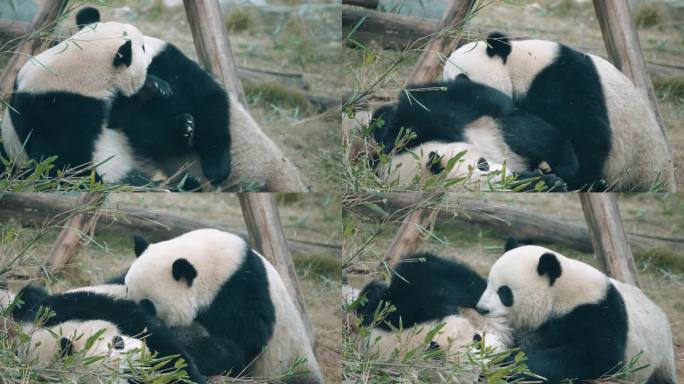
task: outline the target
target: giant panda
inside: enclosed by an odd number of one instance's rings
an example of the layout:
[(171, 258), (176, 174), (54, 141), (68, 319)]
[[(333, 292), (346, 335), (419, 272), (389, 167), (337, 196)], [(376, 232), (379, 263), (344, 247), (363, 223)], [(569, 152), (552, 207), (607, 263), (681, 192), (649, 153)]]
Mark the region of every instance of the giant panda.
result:
[[(68, 330), (95, 331), (91, 326), (106, 323), (107, 334), (119, 335), (144, 340), (145, 346), (162, 357), (177, 355), (187, 363), (186, 370), (190, 379), (197, 383), (203, 383), (207, 380), (198, 370), (191, 356), (178, 341), (175, 336), (165, 325), (137, 303), (93, 290), (83, 289), (51, 295), (41, 288), (30, 285), (20, 290), (17, 295), (23, 303), (12, 310), (12, 318), (24, 326), (32, 326), (37, 320), (41, 320), (41, 325), (53, 332), (61, 327)], [(73, 340), (59, 338), (60, 346), (67, 353)], [(177, 363), (177, 359), (171, 359), (162, 368), (171, 368)], [(49, 310), (54, 315), (42, 319), (45, 310)], [(45, 339), (46, 334), (42, 332), (37, 335), (39, 341)], [(79, 323), (79, 322), (97, 321), (101, 323)]]
[[(388, 356), (396, 350), (407, 351), (423, 346), (429, 349), (438, 348), (444, 350), (446, 355), (460, 356), (468, 346), (484, 337), (485, 346), (502, 352), (511, 342), (511, 336), (507, 327), (497, 319), (485, 318), (474, 310), (476, 304), (486, 286), (486, 282), (481, 276), (464, 264), (442, 258), (430, 253), (423, 252), (407, 255), (393, 268), (393, 274), (389, 285), (379, 281), (372, 281), (363, 288), (359, 296), (364, 300), (356, 309), (356, 313), (361, 319), (361, 326), (371, 327), (371, 333), (366, 347), (382, 356)], [(394, 307), (377, 322), (376, 316), (385, 308)], [(431, 332), (435, 333), (430, 340), (425, 339)], [(438, 325), (443, 327), (434, 332)]]
[(484, 315), (495, 318), (503, 317), (514, 333), (515, 344), (520, 347), (527, 357), (526, 365), (533, 373), (543, 376), (549, 383), (558, 383), (565, 379), (587, 382), (614, 372), (642, 352), (638, 365), (649, 365), (636, 373), (630, 380), (652, 384), (676, 384), (672, 337), (667, 317), (660, 308), (649, 299), (636, 287), (618, 282), (589, 265), (540, 246), (526, 245), (510, 249), (495, 262), (490, 271), (486, 288), (475, 308)]
[[(473, 157), (482, 158), (493, 164), (506, 164), (506, 168), (521, 179), (540, 178), (548, 188), (557, 191), (566, 191), (565, 179), (576, 173), (578, 161), (571, 144), (557, 128), (531, 114), (516, 108), (510, 97), (490, 87), (470, 81), (466, 76), (443, 82), (436, 82), (412, 86), (401, 92), (396, 103), (379, 108), (372, 114), (375, 125), (373, 136), (376, 142), (380, 144), (386, 154), (395, 153), (395, 160), (401, 161), (402, 152), (419, 150), (421, 146), (434, 146), (438, 144), (449, 146), (460, 144), (467, 145)], [(414, 135), (407, 140), (401, 138), (408, 129)], [(548, 164), (547, 173), (539, 172), (540, 164)], [(430, 164), (421, 158), (417, 167), (425, 167)], [(404, 145), (400, 148), (394, 148), (402, 139)], [(411, 164), (402, 164), (400, 168), (409, 168)], [(442, 157), (446, 153), (435, 153)], [(391, 164), (394, 169), (399, 164)]]
[[(168, 158), (187, 155), (194, 151), (199, 157), (203, 173), (212, 184), (220, 184), (230, 175), (231, 161), (230, 150), (231, 140), (229, 127), (230, 121), (229, 115), (240, 112), (236, 111), (225, 90), (213, 77), (196, 63), (188, 58), (172, 44), (150, 36), (144, 36), (144, 45), (151, 61), (147, 69), (147, 76), (164, 81), (163, 86), (169, 88), (170, 97), (142, 97), (138, 94), (124, 94), (114, 99), (109, 122), (109, 126), (124, 132), (136, 154), (159, 164), (165, 164)], [(86, 7), (79, 11), (76, 18), (78, 27), (83, 29), (100, 23), (100, 15), (96, 8)], [(178, 169), (168, 175), (174, 175)]]
[[(125, 277), (127, 297), (145, 307), (171, 328), (201, 326), (214, 341), (231, 346), (236, 352), (235, 358), (223, 362), (223, 368), (218, 373), (242, 374), (244, 370), (259, 377), (275, 377), (284, 374), (291, 365), (301, 359), (307, 360), (295, 368), (297, 375), (280, 378), (289, 383), (313, 383), (322, 382), (320, 370), (307, 336), (301, 317), (275, 268), (263, 257), (248, 247), (246, 241), (234, 234), (212, 229), (198, 229), (166, 241), (149, 244), (139, 236), (135, 243), (136, 259), (130, 267)], [(243, 359), (237, 359), (237, 351), (242, 352)], [(205, 356), (209, 353), (199, 352), (195, 356)], [(191, 340), (194, 332), (189, 328)]]
[(25, 164), (31, 159), (40, 161), (56, 155), (53, 172), (67, 168), (81, 170), (92, 164), (103, 181), (110, 183), (125, 182), (143, 172), (144, 164), (140, 164), (135, 157), (127, 137), (122, 132), (107, 128), (111, 105), (117, 97), (135, 95), (145, 84), (150, 57), (145, 51), (143, 34), (132, 25), (113, 22), (95, 24), (83, 29), (59, 44), (37, 55), (20, 69), (15, 82), (14, 91), (3, 122), (2, 135), (4, 148), (11, 160)]
[(116, 383), (127, 384), (133, 368), (129, 363), (138, 360), (147, 350), (143, 341), (123, 334), (116, 325), (110, 322), (101, 320), (70, 320), (49, 327), (37, 326), (32, 323), (26, 322), (21, 325), (22, 333), (27, 336), (27, 342), (17, 344), (19, 358), (30, 364), (44, 365), (48, 367), (57, 360), (77, 354), (81, 354), (80, 358), (91, 358), (94, 363), (88, 364), (88, 372), (81, 372), (81, 378), (93, 376), (89, 383), (99, 383), (98, 378), (105, 376), (112, 380), (112, 372), (117, 372), (118, 376)]
[(574, 177), (565, 179), (573, 190), (604, 180), (610, 189), (617, 191), (648, 191), (662, 182), (662, 190), (675, 190), (673, 163), (654, 114), (647, 100), (615, 66), (598, 56), (583, 53), (559, 43), (542, 40), (511, 40), (499, 33), (492, 33), (485, 41), (473, 42), (460, 47), (450, 55), (444, 66), (443, 77), (446, 81), (464, 74), (476, 82), (490, 86), (513, 98), (516, 105), (557, 127), (571, 141), (579, 161), (579, 170)]

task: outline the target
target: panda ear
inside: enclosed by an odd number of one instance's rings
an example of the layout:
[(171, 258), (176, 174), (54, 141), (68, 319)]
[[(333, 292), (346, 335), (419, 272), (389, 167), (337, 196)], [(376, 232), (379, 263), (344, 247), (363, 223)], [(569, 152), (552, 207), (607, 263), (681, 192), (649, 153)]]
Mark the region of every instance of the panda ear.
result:
[(134, 251), (137, 259), (137, 257), (138, 257), (148, 248), (149, 244), (143, 237), (138, 234), (134, 234), (133, 238), (134, 240)]
[(73, 350), (73, 344), (71, 340), (65, 337), (61, 337), (60, 340), (60, 350), (59, 354), (60, 358), (63, 358), (67, 356), (73, 355), (74, 351)]
[(188, 285), (188, 286), (192, 286), (193, 281), (197, 276), (197, 272), (193, 265), (187, 260), (182, 258), (175, 260), (172, 266), (172, 273), (173, 277), (176, 281), (180, 281), (181, 279), (185, 279)]
[(552, 286), (557, 278), (561, 276), (562, 271), (560, 263), (558, 259), (555, 254), (549, 253), (545, 253), (540, 257), (537, 269), (537, 273), (541, 276), (547, 275), (549, 279), (550, 285)]
[(76, 16), (76, 23), (78, 28), (81, 29), (85, 26), (89, 24), (95, 23), (100, 21), (100, 16), (99, 12), (96, 8), (90, 7), (85, 7), (78, 12)]
[(507, 36), (499, 32), (495, 32), (490, 34), (487, 38), (487, 44), (488, 46), (486, 51), (488, 56), (491, 57), (497, 56), (501, 57), (505, 64), (508, 56), (511, 52), (511, 44)]
[(513, 249), (520, 247), (520, 244), (515, 236), (511, 235), (507, 238), (507, 239), (505, 243), (505, 252), (507, 252)]
[(121, 45), (114, 57), (113, 64), (114, 67), (118, 67), (124, 65), (128, 68), (132, 62), (132, 44), (131, 40), (127, 40), (123, 45)]

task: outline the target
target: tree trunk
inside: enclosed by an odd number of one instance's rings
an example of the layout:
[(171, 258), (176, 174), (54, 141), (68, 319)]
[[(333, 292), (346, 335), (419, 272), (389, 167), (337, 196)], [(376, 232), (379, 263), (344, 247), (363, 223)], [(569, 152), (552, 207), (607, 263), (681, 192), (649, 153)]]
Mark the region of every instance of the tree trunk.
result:
[(346, 5), (358, 6), (371, 9), (375, 9), (377, 8), (379, 4), (379, 0), (342, 0), (342, 3)]

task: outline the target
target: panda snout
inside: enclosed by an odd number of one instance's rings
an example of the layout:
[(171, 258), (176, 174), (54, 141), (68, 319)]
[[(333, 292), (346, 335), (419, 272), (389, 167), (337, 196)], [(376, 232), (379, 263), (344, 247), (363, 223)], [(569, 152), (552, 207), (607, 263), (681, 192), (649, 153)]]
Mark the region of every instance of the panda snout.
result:
[(490, 313), (490, 310), (481, 306), (476, 306), (476, 309), (478, 313), (482, 315), (486, 315)]

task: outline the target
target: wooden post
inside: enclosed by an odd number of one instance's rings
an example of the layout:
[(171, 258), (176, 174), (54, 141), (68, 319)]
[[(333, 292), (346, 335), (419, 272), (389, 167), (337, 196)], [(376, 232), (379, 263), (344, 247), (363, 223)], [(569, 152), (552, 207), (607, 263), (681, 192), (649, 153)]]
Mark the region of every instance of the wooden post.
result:
[(311, 345), (315, 346), (313, 329), (308, 314), (302, 292), (299, 287), (295, 267), (290, 255), (273, 194), (265, 193), (238, 193), (240, 203), (252, 246), (272, 263), (280, 275), (287, 288), (288, 292), (298, 308), (308, 334)]
[(610, 276), (625, 283), (640, 286), (636, 266), (623, 227), (615, 195), (611, 193), (579, 193), (585, 218), (588, 225), (588, 230), (595, 253), (603, 265), (604, 271)]
[(627, 0), (593, 0), (596, 15), (601, 28), (604, 42), (610, 59), (635, 85), (650, 102), (655, 115), (671, 154), (670, 144), (661, 115), (660, 115), (654, 90), (647, 71), (634, 21)]
[(414, 84), (432, 81), (438, 77), (442, 67), (442, 62), (441, 57), (449, 55), (457, 46), (460, 39), (450, 36), (452, 31), (459, 28), (463, 25), (466, 16), (476, 1), (474, 0), (451, 0), (440, 21), (438, 32), (438, 36), (425, 47), (407, 81), (408, 84)]
[(358, 6), (371, 9), (375, 9), (377, 8), (379, 4), (379, 0), (342, 0), (343, 5), (349, 5)]
[(90, 214), (88, 210), (95, 206), (99, 206), (104, 202), (105, 195), (97, 192), (83, 194), (76, 203), (74, 210), (80, 211), (72, 216), (63, 227), (59, 235), (48, 254), (45, 264), (50, 273), (54, 274), (66, 265), (77, 252), (81, 245), (81, 241), (80, 233), (84, 233), (91, 232), (94, 228), (98, 216)]
[(183, 0), (185, 9), (192, 33), (195, 46), (199, 59), (209, 71), (213, 73), (225, 84), (229, 91), (235, 94), (243, 105), (246, 105), (245, 95), (239, 79), (223, 17), (218, 0)]
[[(43, 50), (47, 44), (45, 39), (39, 38), (35, 38), (26, 41), (16, 50), (7, 65), (0, 79), (0, 98), (7, 98), (12, 91), (16, 76), (23, 65), (28, 61), (30, 57)], [(42, 7), (31, 22), (29, 29), (31, 32), (38, 31), (51, 32), (54, 28), (58, 19), (67, 8), (69, 0), (52, 0), (43, 3)]]

